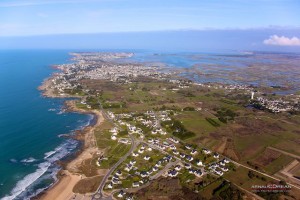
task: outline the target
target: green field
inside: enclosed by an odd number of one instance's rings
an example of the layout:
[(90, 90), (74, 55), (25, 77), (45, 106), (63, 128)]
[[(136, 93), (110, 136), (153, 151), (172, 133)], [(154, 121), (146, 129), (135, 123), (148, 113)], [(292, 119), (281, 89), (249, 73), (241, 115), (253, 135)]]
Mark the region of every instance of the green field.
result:
[[(131, 113), (142, 114), (149, 110), (155, 111), (164, 110), (173, 110), (172, 123), (167, 126), (162, 128), (168, 132), (167, 136), (153, 135), (150, 134), (151, 129), (142, 128), (145, 132), (145, 137), (158, 138), (163, 139), (174, 135), (191, 144), (195, 144), (202, 148), (205, 147), (236, 160), (244, 164), (248, 161), (254, 162), (265, 151), (267, 147), (274, 147), (296, 155), (300, 155), (299, 144), (299, 131), (300, 117), (289, 115), (283, 113), (275, 114), (259, 110), (247, 109), (245, 107), (249, 102), (247, 94), (243, 91), (226, 92), (220, 89), (208, 88), (192, 85), (188, 88), (180, 88), (179, 90), (177, 85), (169, 82), (153, 80), (146, 81), (140, 80), (136, 82), (128, 84), (119, 84), (103, 81), (87, 83), (87, 85), (92, 84), (92, 88), (101, 88), (101, 92), (99, 98), (105, 110), (117, 113)], [(111, 125), (106, 123), (106, 127), (96, 131), (97, 144), (100, 149), (104, 149), (108, 159), (101, 164), (103, 168), (112, 166), (118, 159), (127, 152), (131, 145), (122, 145), (110, 139), (110, 134), (108, 131)], [(258, 175), (252, 179), (248, 177), (248, 170), (240, 167), (233, 171), (226, 173), (224, 177), (239, 186), (248, 190), (254, 184), (263, 184), (270, 180), (265, 177)], [(259, 169), (271, 174), (274, 174), (293, 159), (289, 157), (281, 155), (281, 156)], [(148, 154), (152, 157), (150, 161), (145, 162), (142, 155), (137, 158), (129, 157), (126, 161), (127, 163), (131, 159), (136, 159), (139, 170), (148, 170), (162, 156), (156, 153), (147, 153), (142, 154), (144, 155)], [(181, 182), (185, 182), (193, 178), (188, 174), (184, 173), (180, 175)], [(185, 133), (189, 132), (194, 133), (185, 138), (178, 135), (174, 134), (175, 130), (181, 133)], [(208, 194), (221, 183), (217, 183), (207, 188)], [(124, 181), (123, 186), (128, 188), (132, 183), (131, 179)], [(206, 156), (205, 164), (215, 161), (211, 156)], [(200, 153), (193, 158), (204, 160), (204, 156)], [(128, 120), (130, 123), (142, 127), (137, 122)], [(88, 103), (93, 104), (97, 103), (94, 99), (90, 99)], [(177, 121), (181, 122), (182, 126), (175, 126)], [(119, 168), (124, 169), (124, 163)], [(211, 193), (206, 195), (211, 197)], [(83, 105), (77, 105), (83, 108)]]

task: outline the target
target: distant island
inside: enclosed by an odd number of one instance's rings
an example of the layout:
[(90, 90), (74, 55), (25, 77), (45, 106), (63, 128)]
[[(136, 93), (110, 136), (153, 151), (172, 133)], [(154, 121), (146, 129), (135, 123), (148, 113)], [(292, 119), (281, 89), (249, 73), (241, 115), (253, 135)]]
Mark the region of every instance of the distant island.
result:
[[(245, 69), (249, 75), (244, 76), (242, 70), (218, 72), (200, 70), (196, 64), (191, 68), (173, 68), (169, 66), (138, 62), (127, 58), (135, 57), (133, 53), (76, 52), (71, 54), (74, 63), (55, 66), (59, 70), (46, 80), (39, 88), (45, 97), (58, 98), (73, 97), (64, 104), (70, 112), (88, 113), (94, 115), (94, 123), (77, 132), (74, 137), (85, 144), (73, 160), (62, 164), (62, 169), (58, 174), (59, 181), (52, 187), (39, 195), (40, 199), (174, 199), (276, 199), (282, 198), (295, 199), (300, 196), (300, 151), (299, 147), (300, 97), (296, 86), (285, 80), (278, 80), (285, 85), (272, 85), (234, 84), (210, 81), (196, 81), (204, 77), (215, 79), (223, 76), (233, 80), (244, 82), (256, 76), (263, 77), (269, 75), (260, 73), (254, 64)], [(267, 56), (263, 54), (247, 54), (241, 56)], [(288, 89), (296, 92), (284, 94)], [(272, 79), (282, 76), (270, 75)], [(206, 69), (215, 70), (210, 65)], [(200, 55), (191, 55), (195, 58)]]

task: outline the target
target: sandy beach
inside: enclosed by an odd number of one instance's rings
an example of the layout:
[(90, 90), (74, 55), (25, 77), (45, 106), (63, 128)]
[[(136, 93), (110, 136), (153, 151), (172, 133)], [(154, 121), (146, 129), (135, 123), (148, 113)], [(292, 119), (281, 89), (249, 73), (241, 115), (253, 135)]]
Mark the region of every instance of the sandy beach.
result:
[(73, 191), (72, 190), (75, 185), (81, 178), (81, 176), (79, 175), (73, 174), (68, 171), (69, 170), (65, 170), (61, 172), (63, 173), (63, 174), (59, 181), (60, 182), (58, 182), (41, 197), (41, 199), (46, 200), (64, 200), (71, 199), (74, 195)]
[(85, 127), (81, 132), (83, 136), (81, 139), (83, 140), (84, 144), (83, 148), (80, 154), (74, 159), (66, 165), (65, 169), (60, 172), (59, 180), (52, 187), (47, 190), (41, 195), (39, 199), (48, 200), (65, 200), (72, 199), (76, 196), (73, 192), (73, 188), (81, 179), (86, 177), (83, 175), (79, 174), (79, 167), (84, 161), (93, 157), (93, 155), (100, 153), (100, 152), (96, 145), (96, 141), (94, 135), (94, 129), (101, 125), (104, 120), (103, 116), (101, 111), (95, 110), (86, 111), (86, 110), (76, 108), (75, 101), (71, 100), (72, 101), (66, 101), (67, 110), (71, 112), (78, 112), (86, 114), (92, 114), (96, 117), (96, 121), (93, 125)]

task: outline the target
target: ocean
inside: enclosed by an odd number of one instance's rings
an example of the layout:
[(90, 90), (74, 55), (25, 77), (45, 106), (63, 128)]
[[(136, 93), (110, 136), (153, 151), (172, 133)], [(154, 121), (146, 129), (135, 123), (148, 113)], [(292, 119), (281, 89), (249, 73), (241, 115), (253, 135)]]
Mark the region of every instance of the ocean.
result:
[[(14, 199), (27, 199), (35, 195), (55, 182), (55, 175), (59, 168), (56, 162), (72, 154), (81, 145), (78, 141), (59, 137), (60, 134), (71, 134), (76, 130), (88, 125), (92, 120), (92, 116), (75, 113), (66, 113), (61, 111), (65, 99), (42, 98), (41, 92), (37, 89), (44, 79), (50, 76), (56, 70), (50, 67), (56, 64), (71, 63), (69, 53), (73, 50), (1, 50), (0, 55), (0, 176), (0, 198), (5, 200)], [(134, 57), (126, 59), (120, 59), (120, 62), (137, 62), (150, 65), (163, 64), (168, 68), (181, 69), (183, 76), (200, 83), (213, 82), (260, 85), (260, 84), (273, 85), (286, 85), (292, 89), (285, 91), (286, 93), (299, 91), (300, 77), (300, 69), (296, 63), (300, 60), (300, 54), (273, 54), (241, 52), (199, 53), (161, 53), (145, 50), (134, 51), (128, 50), (118, 50), (126, 52), (136, 52)], [(112, 52), (110, 49), (101, 51)], [(289, 60), (292, 55), (293, 59)]]
[(44, 79), (50, 76), (54, 71), (51, 65), (70, 62), (68, 52), (70, 51), (62, 50), (1, 50), (0, 53), (0, 157), (0, 199), (26, 199), (34, 195), (55, 181), (55, 175), (59, 168), (56, 161), (64, 158), (75, 150), (80, 144), (75, 140), (58, 137), (61, 134), (70, 134), (88, 124), (92, 116), (75, 113), (65, 113), (61, 110), (65, 99), (59, 99), (45, 98), (41, 96), (41, 92), (37, 89)]

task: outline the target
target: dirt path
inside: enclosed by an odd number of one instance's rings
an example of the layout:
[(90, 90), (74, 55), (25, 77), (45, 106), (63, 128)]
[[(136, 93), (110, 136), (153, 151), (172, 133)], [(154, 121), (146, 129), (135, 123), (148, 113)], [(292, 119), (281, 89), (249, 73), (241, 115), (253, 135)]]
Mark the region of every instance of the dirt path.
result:
[(225, 150), (227, 143), (227, 138), (226, 137), (222, 137), (222, 139), (221, 143), (216, 149), (216, 151), (220, 153), (221, 154), (223, 154)]
[(268, 148), (273, 150), (276, 151), (280, 152), (281, 153), (289, 156), (300, 160), (300, 156), (287, 152), (276, 148), (272, 147), (269, 146)]
[(287, 181), (292, 182), (297, 185), (300, 186), (300, 180), (294, 177), (292, 173), (290, 171), (294, 168), (299, 164), (299, 161), (297, 160), (295, 160), (290, 163), (283, 169), (274, 175), (277, 177), (281, 178), (285, 180), (289, 180)]
[[(238, 166), (240, 166), (253, 171), (260, 174), (270, 178), (277, 181), (280, 181), (280, 179), (275, 177), (276, 176), (272, 176), (267, 174), (254, 169), (243, 164), (236, 162), (232, 160), (231, 161), (231, 162)], [(288, 184), (297, 189), (300, 190), (300, 187), (298, 185), (294, 185), (289, 182), (288, 183)]]

